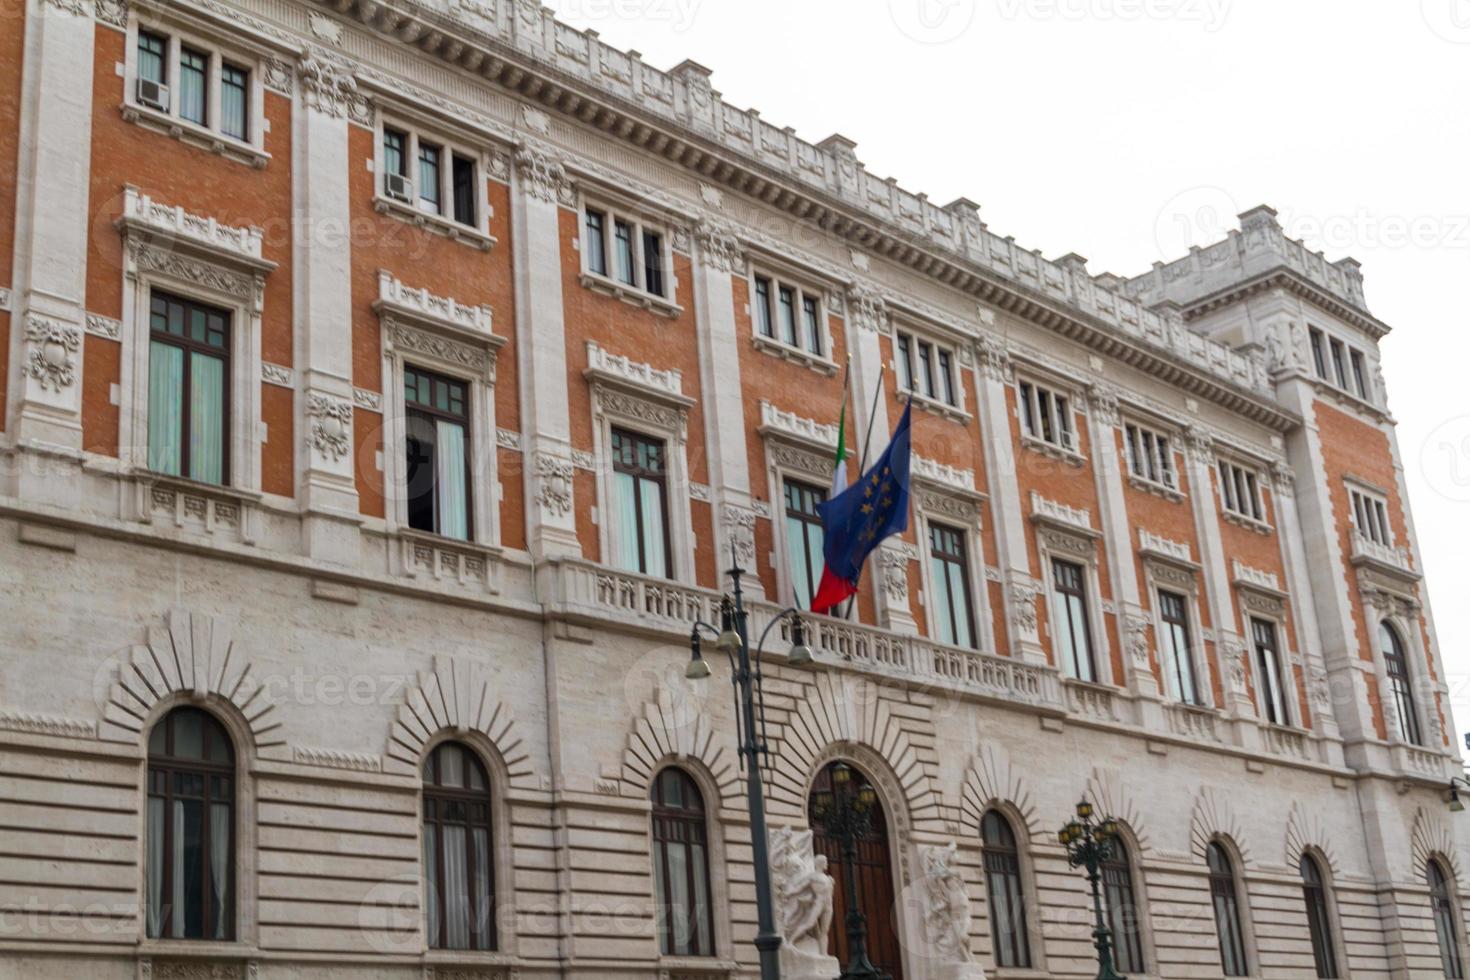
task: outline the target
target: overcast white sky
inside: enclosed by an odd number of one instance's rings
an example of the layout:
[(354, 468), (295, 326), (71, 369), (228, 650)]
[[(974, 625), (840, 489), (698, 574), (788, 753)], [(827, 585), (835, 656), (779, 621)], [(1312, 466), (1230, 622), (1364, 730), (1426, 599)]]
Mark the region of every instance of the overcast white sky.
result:
[(942, 203), (962, 195), (979, 202), (990, 229), (1054, 258), (1073, 250), (1090, 258), (1090, 270), (1133, 274), (1221, 237), (1239, 212), (1262, 202), (1277, 208), (1289, 233), (1335, 259), (1351, 254), (1363, 262), (1369, 307), (1395, 331), (1384, 343), (1387, 376), (1442, 649), (1446, 658), (1459, 731), (1470, 730), (1470, 442), (1470, 326), (1465, 295), (1470, 276), (1470, 0), (706, 0), (550, 0), (559, 17), (666, 69), (689, 57), (709, 67), (725, 99), (815, 142), (837, 131), (854, 140), (869, 171)]

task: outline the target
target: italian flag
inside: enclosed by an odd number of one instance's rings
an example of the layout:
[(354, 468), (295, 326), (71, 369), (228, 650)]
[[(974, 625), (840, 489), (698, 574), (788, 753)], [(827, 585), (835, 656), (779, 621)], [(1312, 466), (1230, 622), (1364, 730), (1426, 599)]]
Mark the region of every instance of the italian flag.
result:
[[(848, 484), (847, 461), (850, 455), (846, 443), (846, 413), (849, 401), (850, 377), (850, 357), (844, 373), (844, 385), (838, 425), (837, 445), (834, 458), (832, 479), (828, 500), (833, 500), (846, 490)], [(821, 580), (812, 604), (814, 612), (824, 611), (834, 603), (827, 598), (845, 590), (846, 586), (832, 571), (830, 566), (824, 564)], [(819, 610), (818, 599), (823, 600), (824, 604)]]

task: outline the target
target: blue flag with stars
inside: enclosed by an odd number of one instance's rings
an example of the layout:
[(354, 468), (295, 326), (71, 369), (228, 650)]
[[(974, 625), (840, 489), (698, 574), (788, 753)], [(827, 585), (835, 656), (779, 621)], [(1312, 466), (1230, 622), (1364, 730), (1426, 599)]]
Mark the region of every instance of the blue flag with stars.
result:
[(812, 602), (812, 611), (823, 612), (855, 593), (863, 565), (871, 552), (887, 537), (905, 531), (909, 523), (911, 442), (910, 435), (911, 402), (906, 408), (886, 450), (862, 478), (842, 493), (816, 508), (823, 524), (825, 569), (822, 584)]

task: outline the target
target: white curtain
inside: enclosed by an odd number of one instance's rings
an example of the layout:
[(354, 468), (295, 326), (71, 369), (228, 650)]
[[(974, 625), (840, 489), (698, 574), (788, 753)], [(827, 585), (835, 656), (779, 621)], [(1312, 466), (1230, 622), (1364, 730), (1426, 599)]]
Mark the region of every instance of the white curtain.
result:
[(223, 482), (224, 435), (223, 416), (223, 360), (195, 353), (190, 357), (191, 385), (190, 410), (191, 429), (190, 438), (190, 475), (193, 479), (216, 484)]
[(147, 860), (147, 935), (151, 938), (159, 938), (163, 915), (164, 896), (163, 885), (165, 800), (156, 797), (148, 799)]
[(444, 862), (444, 885), (445, 907), (443, 911), (447, 925), (447, 949), (465, 949), (469, 947), (469, 925), (470, 921), (468, 869), (466, 865), (465, 827), (446, 825), (442, 827)]
[(671, 908), (670, 928), (674, 939), (675, 950), (681, 953), (688, 952), (693, 924), (688, 914), (692, 904), (689, 889), (688, 853), (685, 847), (678, 844), (669, 844), (666, 856), (668, 864), (667, 873), (670, 891), (669, 899)]
[(156, 472), (180, 476), (181, 458), (180, 430), (182, 414), (183, 352), (180, 348), (154, 341), (150, 348), (148, 424), (148, 468)]
[(670, 571), (667, 567), (662, 489), (658, 483), (652, 480), (642, 479), (641, 483), (642, 525), (644, 542), (645, 574), (658, 577), (668, 577)]
[(440, 419), (436, 424), (436, 485), (439, 516), (439, 534), (464, 541), (468, 538), (468, 510), (466, 468), (465, 429), (458, 424)]
[(185, 892), (186, 868), (187, 859), (185, 807), (184, 802), (175, 800), (173, 807), (172, 846), (172, 871), (168, 904), (170, 912), (170, 935), (176, 938), (184, 936), (186, 899)]
[(488, 948), (488, 940), (490, 935), (491, 893), (488, 831), (482, 827), (472, 830), (474, 866), (474, 876), (476, 905), (474, 911), (478, 941), (478, 948)]
[(613, 528), (613, 558), (617, 567), (631, 571), (639, 571), (638, 512), (635, 482), (636, 478), (629, 473), (614, 473), (614, 496), (617, 517)]
[(934, 618), (935, 635), (941, 642), (953, 644), (959, 642), (952, 627), (952, 610), (947, 563), (942, 559), (934, 557), (931, 561), (931, 574), (933, 578), (933, 588), (935, 603), (932, 613)]
[(210, 874), (212, 891), (211, 904), (215, 922), (206, 924), (207, 933), (214, 939), (225, 939), (228, 934), (228, 902), (230, 878), (230, 839), (231, 831), (230, 808), (227, 804), (211, 804), (210, 825)]
[(441, 917), (438, 894), (438, 884), (439, 880), (436, 845), (436, 826), (427, 823), (424, 827), (424, 865), (426, 877), (425, 893), (428, 943), (432, 947), (437, 945), (439, 940)]

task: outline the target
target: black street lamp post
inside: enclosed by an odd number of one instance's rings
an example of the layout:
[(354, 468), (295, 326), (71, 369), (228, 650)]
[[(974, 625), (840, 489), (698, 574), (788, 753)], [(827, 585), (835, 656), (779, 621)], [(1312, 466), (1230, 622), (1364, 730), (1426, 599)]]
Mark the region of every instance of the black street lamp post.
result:
[(1100, 892), (1101, 865), (1113, 856), (1114, 844), (1120, 834), (1116, 820), (1108, 816), (1096, 821), (1093, 805), (1084, 799), (1076, 806), (1076, 818), (1065, 824), (1058, 834), (1060, 842), (1067, 848), (1069, 867), (1085, 867), (1091, 891), (1095, 922), (1093, 933), (1099, 964), (1097, 980), (1126, 980), (1114, 970), (1111, 930), (1106, 925)]
[(848, 942), (848, 962), (838, 980), (890, 980), (871, 963), (866, 952), (866, 917), (857, 904), (855, 873), (858, 843), (866, 839), (873, 830), (873, 815), (877, 802), (875, 790), (865, 783), (858, 789), (854, 789), (853, 769), (845, 763), (837, 762), (831, 768), (831, 788), (818, 791), (813, 800), (813, 817), (822, 823), (825, 834), (840, 841), (846, 910), (845, 924)]
[(748, 615), (744, 606), (741, 581), (744, 571), (738, 564), (727, 572), (732, 580), (732, 592), (722, 598), (720, 628), (698, 620), (691, 629), (691, 659), (685, 674), (690, 680), (710, 677), (710, 667), (702, 657), (700, 630), (717, 635), (716, 645), (730, 660), (736, 702), (739, 751), (746, 771), (756, 895), (758, 930), (754, 943), (759, 953), (762, 980), (780, 980), (779, 951), (782, 940), (775, 928), (760, 757), (768, 752), (760, 655), (771, 628), (786, 618), (791, 622), (792, 645), (787, 656), (787, 664), (802, 665), (812, 662), (812, 653), (806, 639), (806, 625), (795, 608), (784, 609), (769, 622), (751, 656)]

